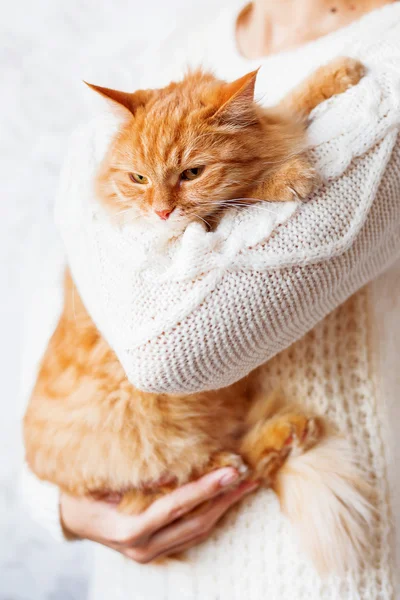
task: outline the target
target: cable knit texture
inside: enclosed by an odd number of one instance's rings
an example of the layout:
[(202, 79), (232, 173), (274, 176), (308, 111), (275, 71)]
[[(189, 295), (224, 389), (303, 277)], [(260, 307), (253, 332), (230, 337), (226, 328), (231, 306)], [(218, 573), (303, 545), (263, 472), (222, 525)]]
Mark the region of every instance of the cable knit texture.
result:
[[(400, 180), (398, 176), (400, 158), (397, 134), (400, 123), (400, 62), (399, 5), (369, 15), (340, 33), (335, 52), (359, 57), (368, 68), (368, 73), (358, 86), (320, 106), (314, 113), (309, 136), (311, 152), (324, 183), (306, 205), (261, 204), (249, 210), (227, 212), (216, 232), (207, 232), (201, 224), (193, 223), (180, 238), (167, 240), (161, 228), (151, 231), (130, 225), (119, 227), (112, 224), (93, 196), (93, 177), (116, 124), (98, 118), (76, 134), (64, 171), (57, 203), (58, 220), (74, 277), (85, 303), (96, 323), (118, 355), (131, 382), (140, 389), (162, 392), (186, 392), (223, 387), (242, 377), (300, 337), (335, 307), (385, 268), (400, 253)], [(306, 68), (311, 71), (319, 65), (320, 55), (311, 44)], [(386, 28), (383, 41), (377, 42), (370, 28), (382, 29)], [(335, 38), (327, 37), (332, 48)]]

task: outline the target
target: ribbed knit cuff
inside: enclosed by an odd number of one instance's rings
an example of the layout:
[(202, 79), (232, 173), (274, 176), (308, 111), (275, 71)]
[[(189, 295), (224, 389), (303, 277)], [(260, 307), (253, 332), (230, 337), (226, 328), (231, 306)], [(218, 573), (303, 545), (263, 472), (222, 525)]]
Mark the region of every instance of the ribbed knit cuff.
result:
[(31, 472), (25, 463), (21, 472), (20, 485), (20, 495), (23, 502), (32, 518), (46, 529), (55, 540), (60, 541), (65, 541), (65, 539), (70, 539), (69, 534), (65, 535), (63, 526), (61, 525), (59, 509), (59, 489), (54, 485), (40, 480)]

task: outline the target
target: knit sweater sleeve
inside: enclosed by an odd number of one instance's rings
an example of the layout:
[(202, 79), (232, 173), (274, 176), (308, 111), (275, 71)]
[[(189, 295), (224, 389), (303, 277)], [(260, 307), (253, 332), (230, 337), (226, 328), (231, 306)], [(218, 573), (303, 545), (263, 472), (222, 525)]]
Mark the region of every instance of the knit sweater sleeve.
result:
[[(160, 393), (191, 393), (230, 385), (295, 342), (351, 295), (386, 269), (400, 253), (400, 148), (398, 137), (400, 123), (399, 72), (394, 66), (400, 55), (399, 35), (400, 14), (394, 25), (389, 13), (375, 45), (370, 44), (370, 23), (355, 55), (367, 66), (368, 72), (358, 86), (318, 107), (309, 131), (310, 151), (324, 182), (307, 203), (286, 212), (282, 204), (257, 205), (246, 211), (225, 214), (216, 232), (207, 232), (194, 222), (165, 252), (154, 247), (152, 235), (141, 239), (132, 228), (116, 228), (99, 213), (99, 203), (93, 195), (93, 176), (107, 146), (109, 130), (93, 124), (74, 138), (61, 181), (57, 218), (73, 276), (83, 300), (95, 323), (115, 351), (133, 385), (139, 389)], [(337, 45), (328, 50), (337, 56)]]
[[(317, 323), (359, 289), (385, 270), (400, 255), (400, 145), (397, 140), (367, 217), (363, 225), (348, 247), (324, 256), (314, 262), (303, 264), (299, 261), (293, 264), (261, 271), (233, 271), (225, 273), (217, 285), (189, 315), (177, 323), (173, 329), (126, 353), (125, 358), (130, 368), (130, 377), (139, 388), (167, 392), (190, 392), (226, 386), (239, 379), (295, 342), (313, 328)], [(393, 140), (388, 140), (381, 145), (380, 151), (389, 151)], [(298, 230), (294, 232), (300, 244), (304, 232)]]
[[(72, 229), (65, 238), (73, 274), (79, 290), (96, 323), (117, 354), (130, 380), (136, 388), (159, 393), (188, 393), (227, 386), (246, 375), (300, 338), (347, 298), (386, 269), (400, 253), (400, 145), (397, 138), (397, 130), (393, 130), (365, 154), (353, 160), (346, 172), (316, 192), (313, 199), (273, 231), (266, 243), (260, 242), (230, 254), (231, 240), (243, 241), (246, 235), (255, 235), (255, 228), (248, 228), (250, 214), (244, 214), (231, 235), (215, 250), (202, 253), (195, 237), (183, 248), (180, 259), (173, 266), (185, 266), (169, 277), (147, 270), (138, 274), (126, 269), (133, 251), (123, 245), (118, 245), (119, 238), (104, 236), (98, 225), (86, 228), (80, 241), (75, 226), (78, 219), (72, 220)], [(208, 238), (200, 234), (200, 240), (208, 244)]]

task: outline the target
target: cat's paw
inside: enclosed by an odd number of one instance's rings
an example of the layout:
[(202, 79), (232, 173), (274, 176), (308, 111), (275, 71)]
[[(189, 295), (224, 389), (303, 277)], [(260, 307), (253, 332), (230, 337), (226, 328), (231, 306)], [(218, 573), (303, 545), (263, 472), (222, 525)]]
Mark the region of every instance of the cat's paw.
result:
[(248, 474), (249, 470), (247, 466), (240, 455), (231, 452), (225, 451), (221, 451), (216, 453), (211, 457), (210, 461), (207, 466), (206, 472), (226, 467), (231, 467), (237, 470), (240, 476), (240, 479), (244, 479), (247, 474)]
[(306, 202), (310, 195), (315, 188), (318, 182), (318, 177), (317, 173), (313, 167), (309, 166), (308, 168), (297, 174), (292, 180), (290, 179), (286, 186), (286, 190), (288, 195), (288, 200), (299, 201)]
[(319, 177), (315, 169), (308, 158), (304, 153), (289, 160), (273, 173), (267, 181), (262, 184), (261, 192), (262, 196), (272, 202), (306, 201), (319, 182)]
[(330, 72), (334, 74), (335, 86), (334, 93), (339, 94), (344, 92), (351, 87), (358, 84), (366, 72), (366, 68), (364, 66), (359, 60), (349, 57), (339, 57), (328, 64), (328, 67), (333, 70)]
[(298, 455), (304, 453), (316, 444), (321, 438), (324, 432), (322, 420), (316, 417), (312, 417), (296, 412), (279, 415), (262, 423), (257, 424), (244, 438), (242, 446), (243, 455), (252, 468), (256, 477), (269, 484), (278, 470), (283, 464), (289, 455)]
[(323, 432), (323, 425), (321, 419), (314, 417), (307, 418), (303, 415), (295, 415), (293, 419), (290, 420), (289, 425), (291, 430), (289, 435), (284, 442), (285, 447), (289, 448), (292, 455), (298, 455), (303, 453), (311, 448), (321, 439)]
[(319, 178), (315, 169), (309, 161), (307, 157), (303, 156), (299, 156), (290, 161), (277, 175), (275, 182), (277, 197), (279, 201), (306, 201), (319, 182)]

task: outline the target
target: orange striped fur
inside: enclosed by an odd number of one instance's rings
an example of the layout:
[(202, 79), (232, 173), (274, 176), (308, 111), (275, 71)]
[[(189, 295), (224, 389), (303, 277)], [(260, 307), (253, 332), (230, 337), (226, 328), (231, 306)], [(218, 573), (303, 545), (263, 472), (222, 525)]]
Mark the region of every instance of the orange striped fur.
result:
[[(290, 502), (291, 457), (297, 456), (298, 470), (304, 467), (300, 456), (315, 457), (314, 466), (336, 463), (334, 451), (324, 463), (318, 453), (323, 441), (329, 439), (323, 419), (306, 413), (301, 407), (289, 406), (278, 397), (266, 398), (263, 389), (263, 367), (228, 388), (185, 396), (146, 393), (136, 389), (129, 382), (116, 356), (95, 326), (84, 306), (71, 278), (67, 272), (63, 313), (47, 348), (24, 420), (26, 456), (30, 468), (41, 478), (57, 484), (61, 489), (78, 496), (114, 492), (123, 494), (119, 509), (128, 512), (140, 512), (160, 495), (206, 472), (225, 465), (237, 466), (244, 478), (253, 478), (275, 488), (289, 516), (299, 523), (299, 530), (312, 525), (301, 520), (301, 507)], [(113, 214), (126, 209), (127, 214), (159, 218), (155, 211), (180, 211), (183, 224), (198, 217), (211, 220), (228, 201), (241, 196), (288, 201), (295, 194), (305, 198), (314, 185), (315, 175), (304, 152), (305, 117), (322, 99), (345, 89), (361, 77), (362, 68), (355, 60), (341, 59), (317, 72), (277, 108), (263, 111), (253, 100), (255, 72), (231, 84), (217, 81), (212, 75), (196, 72), (162, 90), (143, 91), (130, 94), (95, 88), (110, 99), (122, 114), (121, 128), (100, 168), (97, 184), (100, 199)], [(340, 517), (345, 523), (340, 553), (345, 563), (347, 546), (352, 546), (354, 523), (362, 521), (365, 514), (352, 508), (364, 505), (357, 471), (348, 467), (344, 472), (348, 486), (339, 487), (352, 501), (348, 534), (346, 538), (346, 509), (342, 509)], [(180, 179), (182, 171), (204, 165), (204, 171), (192, 180)], [(319, 544), (311, 544), (310, 554), (320, 557), (324, 540), (314, 535)], [(307, 495), (307, 477), (295, 482), (302, 491), (302, 503)], [(132, 181), (131, 172), (146, 177), (147, 184)], [(325, 538), (331, 553), (334, 531)], [(209, 202), (211, 197), (220, 201), (219, 206)]]

